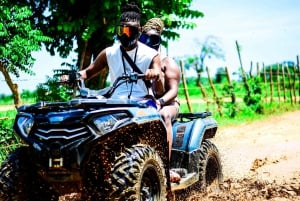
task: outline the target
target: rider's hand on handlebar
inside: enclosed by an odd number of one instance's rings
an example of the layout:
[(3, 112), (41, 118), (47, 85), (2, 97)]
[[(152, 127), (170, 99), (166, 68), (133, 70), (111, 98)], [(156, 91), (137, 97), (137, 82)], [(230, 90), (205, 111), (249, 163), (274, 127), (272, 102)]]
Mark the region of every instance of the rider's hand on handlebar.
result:
[(60, 78), (60, 82), (68, 82), (69, 80), (69, 75), (61, 75)]
[(66, 83), (68, 83), (66, 82), (72, 83), (76, 81), (77, 79), (81, 77), (80, 73), (76, 72), (68, 74), (62, 75), (61, 74), (60, 81)]
[(145, 79), (148, 80), (153, 80), (158, 81), (160, 80), (162, 75), (160, 70), (154, 69), (147, 69), (145, 73)]

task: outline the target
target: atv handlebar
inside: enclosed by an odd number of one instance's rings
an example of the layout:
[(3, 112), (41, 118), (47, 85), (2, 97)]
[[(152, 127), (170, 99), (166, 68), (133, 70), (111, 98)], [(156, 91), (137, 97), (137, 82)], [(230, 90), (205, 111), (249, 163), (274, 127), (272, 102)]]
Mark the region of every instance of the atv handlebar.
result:
[(123, 75), (118, 77), (114, 82), (112, 86), (112, 88), (116, 88), (119, 82), (123, 80), (126, 81), (130, 82), (128, 83), (136, 82), (140, 79), (144, 79), (145, 78), (145, 74), (142, 74), (132, 73), (128, 75), (126, 74)]
[(139, 74), (134, 72), (129, 74), (124, 74), (120, 76), (115, 80), (111, 86), (104, 89), (96, 90), (92, 90), (85, 87), (84, 79), (82, 79), (80, 73), (76, 72), (71, 72), (73, 73), (62, 74), (61, 77), (61, 81), (59, 82), (73, 86), (77, 86), (79, 90), (82, 97), (92, 96), (96, 96), (101, 95), (106, 97), (110, 97), (115, 90), (120, 85), (124, 82), (132, 83), (136, 83), (137, 81), (141, 79), (145, 79), (145, 74)]

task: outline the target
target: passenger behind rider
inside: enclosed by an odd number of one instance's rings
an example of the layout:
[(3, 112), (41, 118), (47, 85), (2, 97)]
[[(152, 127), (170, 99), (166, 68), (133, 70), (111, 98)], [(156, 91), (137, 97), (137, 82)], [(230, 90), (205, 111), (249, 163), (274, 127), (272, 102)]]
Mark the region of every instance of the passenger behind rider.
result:
[[(177, 117), (179, 110), (180, 105), (177, 97), (180, 80), (180, 72), (179, 67), (175, 61), (170, 57), (161, 55), (162, 69), (164, 75), (165, 81), (164, 86), (165, 84), (165, 93), (156, 96), (157, 100), (157, 104), (159, 107), (159, 111), (161, 115), (165, 122), (167, 131), (167, 137), (169, 145), (169, 159), (171, 159), (171, 153), (173, 137), (172, 126), (172, 121)], [(142, 29), (142, 33), (139, 40), (143, 43), (154, 49), (158, 51), (160, 47), (161, 41), (161, 34), (163, 31), (164, 25), (163, 21), (159, 18), (152, 18), (144, 25)], [(171, 182), (177, 182), (181, 180), (180, 175), (173, 171), (170, 171)]]
[[(140, 24), (140, 19), (141, 13), (139, 7), (135, 4), (127, 4), (121, 8), (122, 12), (120, 18), (119, 26), (117, 26), (117, 38), (121, 43), (116, 43), (112, 46), (106, 48), (100, 52), (93, 63), (89, 65), (86, 69), (79, 71), (81, 78), (88, 79), (96, 75), (104, 68), (109, 66), (110, 80), (112, 84), (115, 81), (117, 77), (134, 72), (133, 68), (127, 61), (122, 53), (120, 48), (123, 47), (132, 60), (137, 66), (141, 72), (145, 74), (145, 80), (152, 80), (153, 93), (156, 95), (161, 95), (164, 91), (164, 84), (160, 58), (158, 52), (138, 41), (141, 29)], [(127, 96), (130, 90), (132, 89), (132, 97), (141, 98), (148, 95), (149, 90), (143, 80), (138, 80), (138, 83), (123, 84), (120, 88), (119, 86), (113, 94), (114, 97)]]

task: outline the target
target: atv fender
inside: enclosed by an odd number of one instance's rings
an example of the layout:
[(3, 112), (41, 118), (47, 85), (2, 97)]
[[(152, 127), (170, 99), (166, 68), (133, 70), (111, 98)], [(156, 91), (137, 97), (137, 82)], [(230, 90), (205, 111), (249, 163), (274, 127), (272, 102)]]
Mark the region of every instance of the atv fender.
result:
[(190, 152), (197, 150), (200, 146), (202, 141), (205, 139), (212, 138), (215, 136), (217, 128), (217, 122), (211, 117), (205, 117), (207, 118), (196, 119), (187, 122), (177, 121), (173, 124), (173, 144), (172, 149), (183, 151)]

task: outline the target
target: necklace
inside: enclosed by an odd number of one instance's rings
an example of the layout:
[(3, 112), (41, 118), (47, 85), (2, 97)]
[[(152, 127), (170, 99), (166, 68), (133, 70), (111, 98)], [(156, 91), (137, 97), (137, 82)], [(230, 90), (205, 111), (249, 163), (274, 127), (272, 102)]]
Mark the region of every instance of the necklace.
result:
[[(122, 52), (122, 60), (124, 72), (125, 75), (127, 75), (126, 69), (125, 66), (124, 56)], [(136, 49), (134, 54), (134, 58), (133, 62), (135, 65), (136, 59), (137, 54), (138, 46), (137, 44)], [(131, 83), (130, 89), (130, 93), (128, 95), (128, 99), (130, 99), (132, 92), (133, 87), (133, 83)], [(128, 84), (126, 81), (126, 85), (128, 89)], [(126, 54), (128, 53), (124, 51), (125, 55)], [(123, 48), (122, 46), (121, 48)], [(131, 59), (130, 57), (129, 59)], [(129, 55), (128, 56), (129, 58)]]
[[(124, 74), (127, 75), (125, 64), (124, 57), (123, 53), (122, 55), (122, 60), (123, 66)], [(133, 61), (135, 64), (136, 60), (138, 48), (138, 45), (137, 44), (134, 56), (134, 59)]]

